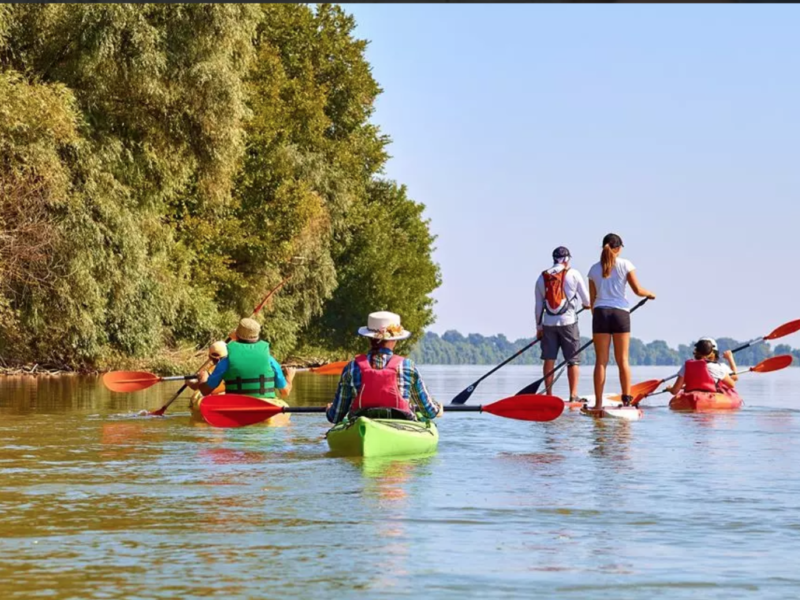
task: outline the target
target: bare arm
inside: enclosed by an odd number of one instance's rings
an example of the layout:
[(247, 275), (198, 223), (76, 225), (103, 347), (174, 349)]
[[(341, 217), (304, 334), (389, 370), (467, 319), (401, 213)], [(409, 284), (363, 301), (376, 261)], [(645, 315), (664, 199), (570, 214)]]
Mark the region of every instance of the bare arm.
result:
[(684, 385), (684, 381), (685, 381), (683, 376), (679, 376), (676, 381), (675, 384), (671, 387), (666, 388), (672, 395), (676, 395), (680, 391)]
[(593, 313), (594, 304), (596, 300), (597, 292), (596, 287), (594, 281), (590, 279), (589, 282), (590, 307)]
[(278, 390), (281, 398), (287, 398), (291, 393), (294, 378), (296, 371), (295, 369), (291, 367), (284, 368), (287, 385), (285, 387)]
[(640, 286), (635, 271), (630, 271), (627, 276), (627, 281), (630, 286), (632, 291), (639, 297), (644, 297), (650, 299), (654, 299), (657, 297), (653, 293)]
[(720, 381), (723, 383), (729, 387), (732, 388), (736, 387), (735, 386), (735, 380), (730, 376), (726, 376)]
[(732, 351), (728, 350), (723, 353), (723, 356), (728, 363), (729, 366), (732, 371), (731, 375), (728, 377), (734, 382), (738, 380), (738, 375), (736, 374), (737, 368)]
[(586, 287), (583, 277), (576, 271), (575, 274), (577, 285), (577, 293), (579, 297), (583, 307), (588, 309), (591, 308), (591, 299)]

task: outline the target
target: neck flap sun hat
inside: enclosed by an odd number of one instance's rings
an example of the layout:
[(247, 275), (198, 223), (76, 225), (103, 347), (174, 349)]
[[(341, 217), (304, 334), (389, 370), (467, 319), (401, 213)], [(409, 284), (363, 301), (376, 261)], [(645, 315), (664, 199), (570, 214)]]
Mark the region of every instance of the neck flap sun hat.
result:
[(368, 317), (368, 323), (366, 327), (360, 327), (358, 331), (358, 335), (384, 341), (402, 340), (411, 336), (411, 332), (404, 329), (401, 324), (400, 316), (394, 313), (386, 311), (372, 312)]
[(221, 341), (217, 341), (210, 346), (208, 352), (209, 359), (210, 358), (219, 360), (228, 356), (227, 344)]
[(248, 318), (242, 318), (239, 323), (236, 330), (236, 334), (237, 340), (247, 342), (255, 342), (259, 340), (260, 328), (260, 324), (255, 320)]

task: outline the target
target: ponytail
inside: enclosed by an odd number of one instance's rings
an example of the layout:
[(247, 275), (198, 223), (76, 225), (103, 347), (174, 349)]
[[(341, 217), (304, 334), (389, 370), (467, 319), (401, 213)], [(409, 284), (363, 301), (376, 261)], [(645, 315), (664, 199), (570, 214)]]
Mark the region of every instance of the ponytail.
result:
[(601, 255), (602, 274), (603, 278), (607, 278), (610, 276), (611, 272), (615, 265), (616, 261), (616, 255), (613, 251), (610, 245), (607, 242), (603, 247)]

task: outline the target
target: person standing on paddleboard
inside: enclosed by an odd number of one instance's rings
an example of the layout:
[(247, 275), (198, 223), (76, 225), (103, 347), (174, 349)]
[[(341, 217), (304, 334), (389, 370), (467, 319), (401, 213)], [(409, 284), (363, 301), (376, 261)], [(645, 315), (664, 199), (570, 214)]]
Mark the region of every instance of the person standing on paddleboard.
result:
[(585, 308), (590, 308), (590, 298), (583, 278), (577, 270), (570, 267), (571, 254), (566, 247), (560, 246), (553, 251), (552, 255), (554, 266), (542, 272), (535, 285), (535, 308), (537, 331), (537, 338), (541, 340), (541, 357), (544, 362), (543, 370), (546, 377), (545, 383), (547, 395), (551, 395), (553, 378), (552, 372), (560, 349), (568, 366), (568, 374), (570, 402), (579, 402), (578, 387), (580, 356), (578, 352), (581, 342), (576, 311), (578, 299)]
[(335, 424), (340, 422), (346, 417), (353, 419), (358, 417), (402, 419), (416, 420), (416, 412), (421, 411), (425, 417), (431, 419), (442, 416), (443, 407), (432, 400), (415, 364), (410, 359), (394, 354), (396, 342), (408, 338), (412, 334), (402, 327), (399, 315), (386, 311), (381, 311), (369, 314), (367, 326), (359, 329), (358, 334), (370, 339), (370, 349), (367, 354), (358, 356), (345, 367), (341, 375), (334, 401), (328, 405), (326, 414), (328, 421)]
[(236, 339), (227, 344), (227, 356), (221, 358), (210, 375), (205, 371), (201, 372), (197, 380), (188, 382), (189, 388), (200, 391), (204, 396), (211, 394), (224, 380), (226, 392), (234, 394), (245, 394), (268, 400), (276, 399), (278, 394), (284, 398), (290, 394), (295, 373), (295, 369), (287, 367), (285, 376), (277, 361), (271, 356), (269, 343), (260, 339), (260, 324), (253, 319), (245, 318), (240, 321), (235, 334)]
[(627, 285), (637, 296), (655, 300), (655, 294), (641, 287), (636, 276), (634, 265), (628, 260), (619, 256), (623, 247), (622, 239), (617, 234), (609, 233), (603, 239), (603, 247), (600, 261), (592, 266), (588, 274), (592, 312), (593, 340), (596, 352), (596, 360), (594, 372), (595, 409), (601, 409), (611, 342), (613, 341), (615, 358), (618, 366), (623, 405), (629, 406), (634, 398), (630, 395), (631, 383), (629, 360), (630, 326), (630, 307), (626, 297)]

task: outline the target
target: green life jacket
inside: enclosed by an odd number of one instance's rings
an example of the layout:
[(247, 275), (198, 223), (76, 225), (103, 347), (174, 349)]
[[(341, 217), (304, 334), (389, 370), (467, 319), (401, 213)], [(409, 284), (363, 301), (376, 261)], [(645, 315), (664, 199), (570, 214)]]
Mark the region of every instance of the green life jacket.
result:
[(228, 368), (223, 376), (226, 393), (252, 395), (259, 398), (276, 398), (275, 381), (275, 374), (271, 364), (271, 357), (269, 343), (262, 340), (254, 343), (244, 343), (236, 341), (228, 343)]

